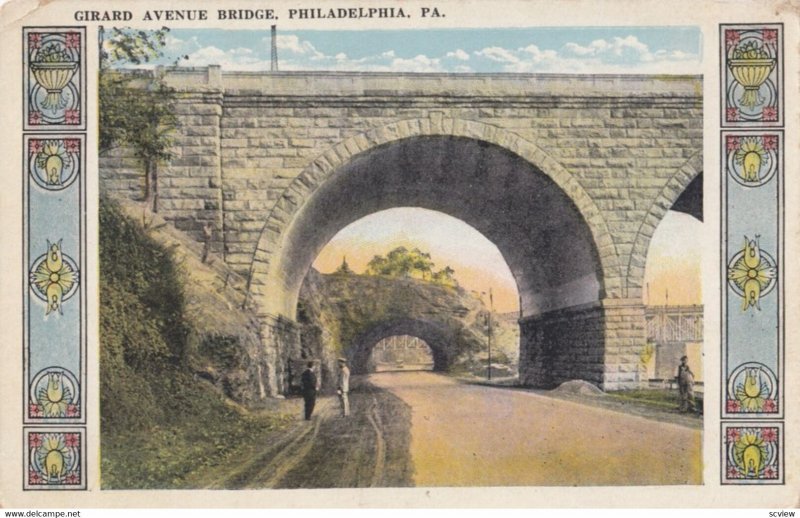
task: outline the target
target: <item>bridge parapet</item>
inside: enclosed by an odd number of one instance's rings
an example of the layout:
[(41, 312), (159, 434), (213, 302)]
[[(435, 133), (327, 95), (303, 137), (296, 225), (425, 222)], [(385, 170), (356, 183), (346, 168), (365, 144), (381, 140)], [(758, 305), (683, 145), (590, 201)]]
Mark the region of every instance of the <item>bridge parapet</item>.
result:
[(694, 101), (699, 105), (702, 99), (702, 77), (693, 75), (550, 74), (424, 73), (309, 71), (259, 72), (224, 71), (218, 66), (203, 67), (176, 67), (163, 70), (167, 84), (182, 90), (192, 91), (215, 89), (231, 95), (307, 97), (320, 95), (384, 97), (409, 96), (435, 96), (454, 97), (453, 102), (458, 102), (462, 96), (474, 101), (482, 98), (503, 97), (541, 100), (570, 97), (605, 98), (622, 98), (628, 104), (638, 99), (660, 98), (664, 100), (674, 99), (678, 102)]

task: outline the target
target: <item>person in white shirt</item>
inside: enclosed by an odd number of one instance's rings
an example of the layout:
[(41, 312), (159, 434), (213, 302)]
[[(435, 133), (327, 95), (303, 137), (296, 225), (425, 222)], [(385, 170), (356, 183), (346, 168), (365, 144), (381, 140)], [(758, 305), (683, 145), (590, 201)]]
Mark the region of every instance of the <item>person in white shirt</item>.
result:
[(349, 416), (350, 412), (348, 395), (349, 389), (350, 370), (347, 366), (347, 362), (346, 358), (339, 358), (338, 361), (339, 369), (337, 393), (340, 400), (342, 416)]

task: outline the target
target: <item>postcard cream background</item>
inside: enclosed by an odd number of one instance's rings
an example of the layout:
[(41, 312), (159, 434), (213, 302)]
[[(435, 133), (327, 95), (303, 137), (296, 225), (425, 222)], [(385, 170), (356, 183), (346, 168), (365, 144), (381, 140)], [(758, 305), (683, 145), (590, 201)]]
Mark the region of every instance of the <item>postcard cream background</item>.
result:
[[(2, 228), (0, 235), (0, 309), (3, 327), (0, 357), (0, 507), (26, 508), (159, 507), (557, 507), (794, 507), (800, 505), (800, 341), (798, 329), (800, 283), (795, 262), (800, 242), (800, 195), (798, 143), (798, 55), (800, 8), (788, 2), (748, 0), (714, 2), (645, 0), (542, 1), (408, 1), (398, 2), (330, 1), (254, 2), (249, 0), (144, 2), (55, 0), (38, 2), (8, 2), (0, 13), (2, 61), (0, 113), (0, 201)], [(22, 26), (85, 25), (73, 19), (74, 10), (133, 9), (134, 20), (124, 25), (157, 29), (163, 22), (138, 22), (146, 8), (209, 9), (208, 21), (169, 23), (170, 28), (192, 27), (269, 30), (270, 23), (277, 23), (279, 30), (317, 29), (327, 30), (569, 26), (699, 26), (703, 34), (704, 116), (704, 224), (703, 292), (705, 308), (705, 379), (707, 396), (703, 438), (704, 482), (703, 486), (438, 488), (229, 491), (100, 491), (99, 464), (99, 406), (97, 313), (97, 156), (97, 103), (96, 99), (97, 23), (86, 23), (88, 76), (87, 205), (88, 254), (83, 280), (89, 288), (88, 315), (88, 491), (21, 491), (25, 474), (22, 461), (22, 298), (23, 280), (22, 249)], [(785, 486), (721, 486), (719, 405), (720, 385), (720, 178), (720, 130), (719, 23), (784, 23), (785, 181), (785, 366)], [(359, 7), (403, 7), (414, 18), (379, 20), (289, 20), (285, 13), (289, 7)], [(216, 8), (273, 8), (281, 18), (277, 21), (221, 22), (214, 19)], [(421, 19), (416, 15), (421, 7), (439, 7), (445, 18)]]

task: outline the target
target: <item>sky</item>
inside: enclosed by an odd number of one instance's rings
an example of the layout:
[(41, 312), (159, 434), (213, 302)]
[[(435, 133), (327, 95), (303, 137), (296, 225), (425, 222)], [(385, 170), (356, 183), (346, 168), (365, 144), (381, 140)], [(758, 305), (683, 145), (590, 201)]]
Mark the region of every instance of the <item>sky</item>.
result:
[[(337, 269), (345, 255), (350, 266), (356, 273), (362, 273), (368, 261), (375, 255), (384, 255), (396, 246), (415, 247), (431, 254), (436, 270), (448, 265), (455, 270), (455, 276), (461, 286), (468, 290), (487, 293), (492, 288), (495, 308), (498, 312), (519, 311), (519, 299), (515, 281), (501, 253), (487, 238), (466, 223), (442, 213), (425, 209), (408, 207), (391, 209), (374, 213), (345, 227), (328, 243), (318, 256), (313, 265), (319, 272), (330, 273)], [(669, 211), (658, 227), (651, 241), (644, 281), (649, 284), (650, 304), (664, 304), (669, 289), (669, 304), (702, 304), (700, 268), (701, 260), (702, 223), (686, 214)]]
[[(282, 31), (278, 28), (277, 44), (280, 70), (310, 70), (480, 73), (664, 73), (687, 74), (700, 73), (702, 43), (700, 30), (696, 27), (580, 27), (482, 29), (333, 31)], [(169, 36), (167, 53), (160, 63), (170, 65), (178, 56), (186, 56), (180, 63), (186, 66), (222, 65), (223, 70), (257, 71), (270, 69), (270, 30), (174, 29)]]

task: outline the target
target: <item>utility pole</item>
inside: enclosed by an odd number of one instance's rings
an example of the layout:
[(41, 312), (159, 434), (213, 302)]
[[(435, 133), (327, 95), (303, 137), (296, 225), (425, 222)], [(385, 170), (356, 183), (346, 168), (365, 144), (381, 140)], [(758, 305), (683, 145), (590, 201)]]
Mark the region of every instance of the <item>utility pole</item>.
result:
[(490, 286), (489, 292), (490, 310), (487, 319), (487, 334), (488, 350), (488, 354), (487, 377), (490, 382), (492, 378), (491, 368), (492, 364), (491, 348), (492, 336), (493, 332), (492, 327), (493, 299), (492, 289)]

